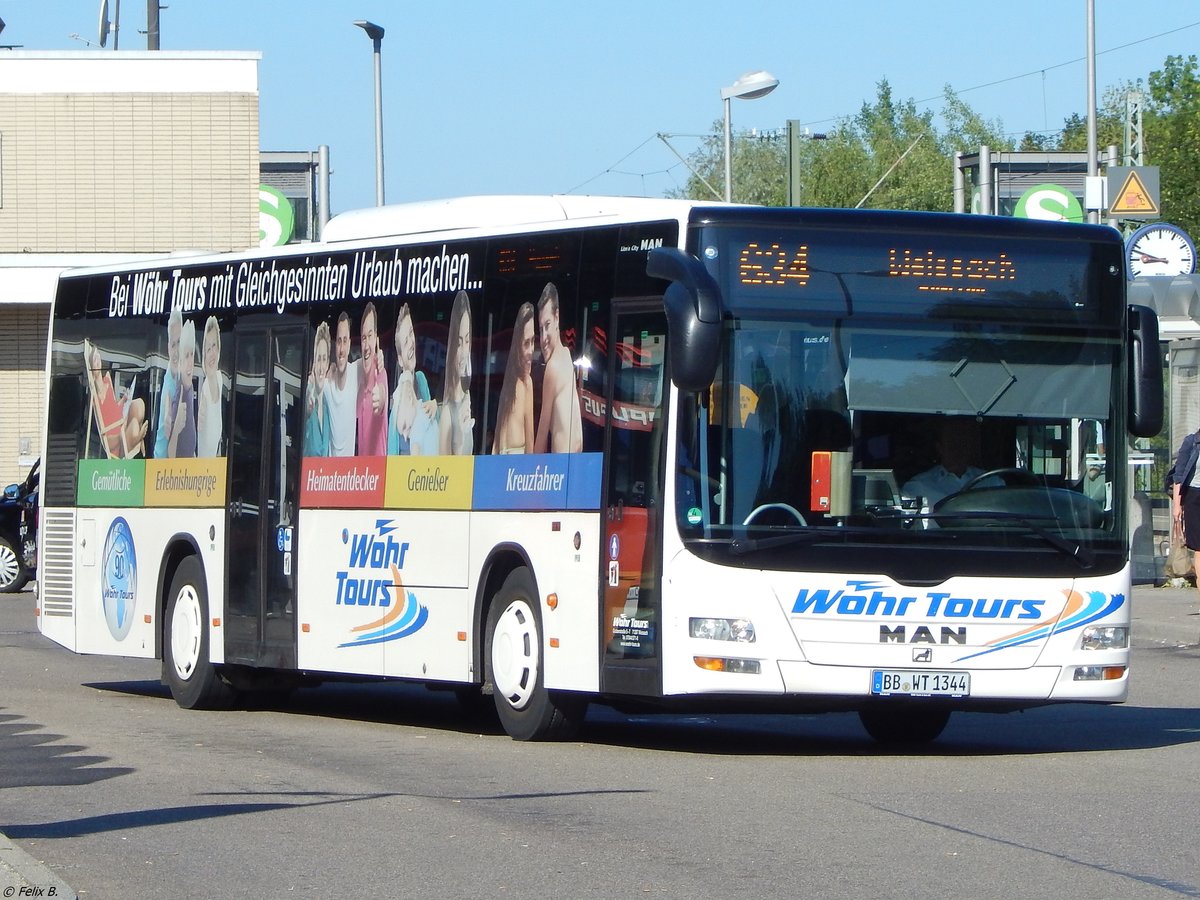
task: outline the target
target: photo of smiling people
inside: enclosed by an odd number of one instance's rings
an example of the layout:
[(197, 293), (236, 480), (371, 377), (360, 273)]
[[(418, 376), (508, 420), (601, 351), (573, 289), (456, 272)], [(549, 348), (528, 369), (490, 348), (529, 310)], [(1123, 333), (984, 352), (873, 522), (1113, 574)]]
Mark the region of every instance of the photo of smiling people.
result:
[(443, 386), (443, 396), (439, 419), (440, 437), (440, 454), (445, 455), (470, 455), (474, 453), (473, 435), (474, 419), (472, 415), (469, 388), (471, 372), (471, 321), (468, 296), (465, 291), (458, 291), (452, 307), (447, 338), (447, 352)]
[(205, 324), (201, 360), (201, 379), (198, 391), (197, 427), (197, 443), (196, 456), (201, 457), (215, 457), (220, 455), (223, 432), (221, 375), (219, 366), (221, 343), (219, 324), (215, 316), (209, 316)]
[(360, 340), (361, 354), (358, 398), (357, 403), (357, 454), (361, 456), (382, 456), (387, 454), (388, 380), (384, 356), (379, 347), (378, 330), (378, 317), (374, 303), (368, 302), (361, 317)]
[(105, 457), (122, 459), (143, 456), (145, 451), (144, 440), (148, 430), (145, 413), (145, 401), (133, 396), (136, 377), (119, 391), (113, 380), (113, 373), (104, 371), (101, 353), (90, 341), (84, 340), (84, 362), (91, 398), (88, 417), (93, 420)]
[(330, 456), (346, 457), (355, 455), (356, 417), (359, 388), (359, 368), (356, 361), (350, 362), (351, 336), (350, 315), (343, 311), (338, 318), (336, 326), (333, 363), (330, 373), (326, 396), (330, 417)]
[(499, 397), (497, 422), (492, 450), (492, 454), (532, 453), (534, 448), (534, 387), (532, 377), (532, 365), (535, 343), (534, 306), (527, 302), (518, 307), (501, 393)]
[(195, 407), (196, 395), (193, 379), (196, 347), (195, 322), (187, 321), (182, 324), (178, 354), (179, 359), (178, 372), (179, 385), (178, 396), (169, 412), (171, 425), (168, 440), (167, 457), (172, 458), (192, 458), (196, 456), (197, 446), (196, 413)]
[(179, 347), (182, 328), (182, 312), (176, 308), (171, 311), (167, 325), (168, 345), (168, 362), (162, 383), (155, 426), (156, 430), (153, 449), (153, 458), (167, 458), (169, 443), (173, 419), (171, 415), (178, 402), (179, 384)]
[(535, 442), (535, 453), (579, 452), (582, 448), (582, 429), (581, 402), (576, 382), (575, 368), (568, 348), (561, 341), (558, 291), (553, 283), (547, 283), (537, 304), (537, 314), (544, 367), (540, 411)]
[(436, 422), (437, 402), (432, 399), (425, 374), (416, 369), (416, 335), (409, 304), (405, 303), (400, 308), (394, 332), (397, 361), (396, 385), (391, 398), (387, 450), (389, 455), (436, 455), (439, 451), (439, 434)]
[(328, 400), (330, 388), (330, 363), (331, 341), (328, 323), (320, 322), (316, 330), (311, 371), (306, 390), (304, 437), (302, 452), (305, 457), (325, 457), (331, 455), (331, 412)]

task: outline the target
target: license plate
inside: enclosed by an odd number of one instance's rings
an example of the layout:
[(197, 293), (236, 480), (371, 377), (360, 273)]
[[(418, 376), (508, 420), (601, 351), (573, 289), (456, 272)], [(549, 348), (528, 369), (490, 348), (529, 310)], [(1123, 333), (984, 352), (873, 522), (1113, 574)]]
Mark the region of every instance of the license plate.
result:
[(873, 670), (872, 694), (881, 695), (938, 696), (963, 697), (970, 695), (970, 674), (965, 672), (886, 670)]

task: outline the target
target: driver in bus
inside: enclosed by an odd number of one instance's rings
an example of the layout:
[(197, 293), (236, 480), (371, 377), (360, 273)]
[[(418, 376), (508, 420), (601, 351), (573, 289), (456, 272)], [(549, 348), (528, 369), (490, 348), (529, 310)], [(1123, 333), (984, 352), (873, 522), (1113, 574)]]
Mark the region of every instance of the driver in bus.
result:
[[(950, 417), (941, 421), (934, 444), (937, 460), (934, 465), (910, 479), (901, 488), (902, 497), (919, 501), (921, 512), (927, 515), (942, 499), (956, 493), (986, 472), (978, 464), (982, 456), (979, 425), (975, 420), (964, 417)], [(975, 483), (980, 487), (1003, 486), (1004, 482), (996, 475)], [(930, 521), (926, 518), (924, 527), (931, 527)]]

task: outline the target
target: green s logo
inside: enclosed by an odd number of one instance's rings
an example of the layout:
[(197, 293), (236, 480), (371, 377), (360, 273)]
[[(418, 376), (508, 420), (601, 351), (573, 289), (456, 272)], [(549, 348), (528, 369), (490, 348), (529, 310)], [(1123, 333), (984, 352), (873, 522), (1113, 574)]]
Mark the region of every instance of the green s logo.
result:
[(290, 201), (279, 191), (272, 186), (259, 184), (259, 247), (282, 246), (292, 238), (294, 231), (294, 213)]

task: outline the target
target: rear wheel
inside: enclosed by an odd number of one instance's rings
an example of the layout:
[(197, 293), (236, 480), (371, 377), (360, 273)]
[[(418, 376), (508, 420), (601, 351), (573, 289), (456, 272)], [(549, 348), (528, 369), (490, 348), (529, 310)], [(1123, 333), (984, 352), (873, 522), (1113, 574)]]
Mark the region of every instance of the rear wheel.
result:
[(586, 702), (576, 695), (545, 689), (540, 615), (532, 577), (527, 569), (519, 568), (510, 573), (489, 607), (486, 633), (485, 662), (488, 680), (492, 687), (494, 703), (503, 728), (514, 739), (526, 741), (568, 739), (576, 733), (586, 711)]
[(879, 707), (860, 710), (859, 715), (862, 724), (870, 736), (880, 743), (896, 745), (928, 743), (939, 737), (949, 721), (950, 709), (902, 707), (890, 708)]
[(29, 581), (29, 574), (15, 544), (6, 536), (0, 536), (0, 593), (9, 593), (21, 591)]
[(163, 647), (162, 678), (179, 706), (190, 709), (206, 709), (227, 708), (236, 697), (236, 692), (220, 675), (210, 660), (208, 630), (208, 611), (205, 581), (202, 569), (196, 557), (187, 557), (179, 565), (172, 580), (167, 603)]

